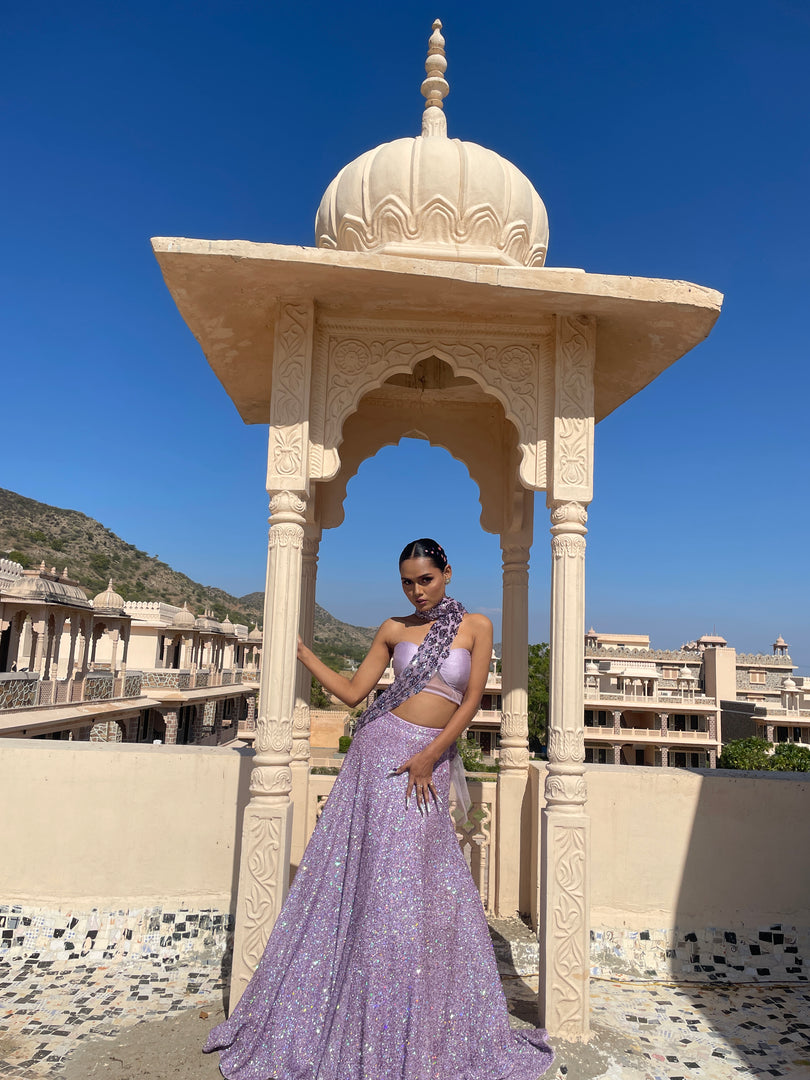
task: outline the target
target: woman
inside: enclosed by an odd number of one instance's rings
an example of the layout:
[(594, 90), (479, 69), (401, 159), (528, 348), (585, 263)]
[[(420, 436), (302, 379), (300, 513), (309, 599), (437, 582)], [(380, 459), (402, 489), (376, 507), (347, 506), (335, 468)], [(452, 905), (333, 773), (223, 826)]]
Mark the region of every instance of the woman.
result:
[(423, 538), (406, 546), (398, 561), (403, 589), (414, 614), (389, 619), (379, 628), (368, 655), (350, 680), (332, 671), (301, 643), (297, 656), (331, 694), (353, 707), (369, 695), (392, 658), (396, 680), (359, 719), (356, 733), (256, 971), (231, 1017), (211, 1032), (204, 1050), (220, 1050), (220, 1071), (233, 1080), (537, 1080), (553, 1059), (541, 1030), (511, 1031), (481, 902), (456, 839), (449, 811), (451, 763), (458, 760), (454, 743), (476, 713), (486, 681), (492, 646), (492, 624), (445, 595), (452, 571), (441, 545)]

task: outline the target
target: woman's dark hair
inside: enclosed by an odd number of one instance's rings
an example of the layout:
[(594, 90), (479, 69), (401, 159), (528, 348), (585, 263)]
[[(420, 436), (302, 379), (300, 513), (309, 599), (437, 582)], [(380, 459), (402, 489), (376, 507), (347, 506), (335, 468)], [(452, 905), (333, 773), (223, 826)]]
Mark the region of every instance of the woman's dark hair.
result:
[(430, 538), (421, 538), (406, 545), (399, 558), (399, 566), (407, 559), (426, 557), (430, 559), (439, 570), (443, 571), (448, 564), (448, 560), (444, 550), (438, 542)]

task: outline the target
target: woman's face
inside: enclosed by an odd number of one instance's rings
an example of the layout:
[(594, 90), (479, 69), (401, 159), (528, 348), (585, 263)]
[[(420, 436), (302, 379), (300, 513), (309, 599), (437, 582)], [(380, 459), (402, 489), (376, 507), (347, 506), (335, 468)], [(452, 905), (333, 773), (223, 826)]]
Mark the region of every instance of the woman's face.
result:
[(449, 565), (441, 571), (428, 556), (404, 560), (400, 566), (401, 581), (404, 593), (417, 612), (424, 612), (432, 608), (444, 598), (446, 585), (450, 578), (451, 569)]

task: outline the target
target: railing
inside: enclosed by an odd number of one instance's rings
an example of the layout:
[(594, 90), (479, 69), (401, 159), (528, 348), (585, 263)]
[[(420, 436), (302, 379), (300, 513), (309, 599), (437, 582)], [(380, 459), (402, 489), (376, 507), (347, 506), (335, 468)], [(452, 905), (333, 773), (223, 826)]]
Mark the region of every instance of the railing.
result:
[(755, 717), (760, 722), (768, 723), (769, 718), (774, 717), (785, 718), (796, 721), (800, 723), (810, 723), (810, 710), (804, 709), (803, 708), (798, 710), (782, 708), (774, 708), (769, 705), (767, 707), (767, 716), (763, 717)]
[(182, 690), (191, 688), (191, 674), (190, 670), (170, 669), (154, 669), (143, 672), (143, 686), (147, 688), (169, 688)]
[(696, 704), (705, 707), (716, 708), (716, 699), (701, 693), (675, 694), (661, 694), (649, 695), (603, 691), (589, 687), (586, 682), (584, 690), (586, 704), (591, 701), (651, 705), (665, 705), (678, 704), (691, 705)]
[(660, 742), (689, 740), (696, 741), (714, 741), (709, 731), (677, 730), (669, 729), (664, 733), (658, 728), (635, 728), (621, 727), (618, 732), (609, 726), (594, 726), (586, 725), (584, 729), (586, 740), (597, 738), (612, 743), (619, 743), (641, 739), (648, 739)]
[[(495, 780), (487, 781), (467, 779), (471, 803), (470, 811), (465, 821), (459, 822), (455, 817), (456, 804), (451, 801), (450, 810), (454, 815), (456, 834), (478, 890), (483, 906), (487, 912), (493, 912), (495, 904), (494, 850), (496, 830), (497, 798), (497, 784)], [(308, 835), (313, 830), (335, 781), (335, 777), (310, 773), (308, 791), (307, 821)]]
[(500, 725), (502, 718), (502, 712), (499, 710), (486, 710), (480, 709), (473, 718), (472, 725), (481, 724), (495, 724)]
[(141, 671), (127, 672), (124, 676), (116, 675), (109, 671), (89, 671), (84, 678), (42, 680), (37, 673), (25, 672), (0, 673), (0, 711), (4, 711), (87, 702), (100, 702), (141, 697), (144, 675)]

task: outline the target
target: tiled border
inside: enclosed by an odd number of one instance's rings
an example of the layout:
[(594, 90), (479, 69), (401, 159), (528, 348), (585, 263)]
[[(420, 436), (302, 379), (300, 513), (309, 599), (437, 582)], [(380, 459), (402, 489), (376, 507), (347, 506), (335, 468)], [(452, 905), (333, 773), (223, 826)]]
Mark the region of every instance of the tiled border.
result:
[(593, 927), (591, 931), (591, 976), (661, 981), (680, 980), (695, 982), (764, 982), (804, 983), (808, 981), (810, 965), (804, 965), (804, 958), (810, 954), (810, 928), (776, 924), (761, 927), (652, 929), (633, 930)]
[(89, 967), (96, 963), (106, 965), (127, 960), (151, 960), (166, 966), (182, 961), (220, 964), (229, 944), (233, 926), (233, 915), (217, 908), (195, 908), (179, 905), (107, 910), (92, 909), (83, 911), (72, 909), (61, 911), (24, 905), (0, 904), (0, 961), (35, 959), (54, 968), (62, 969), (77, 964)]

